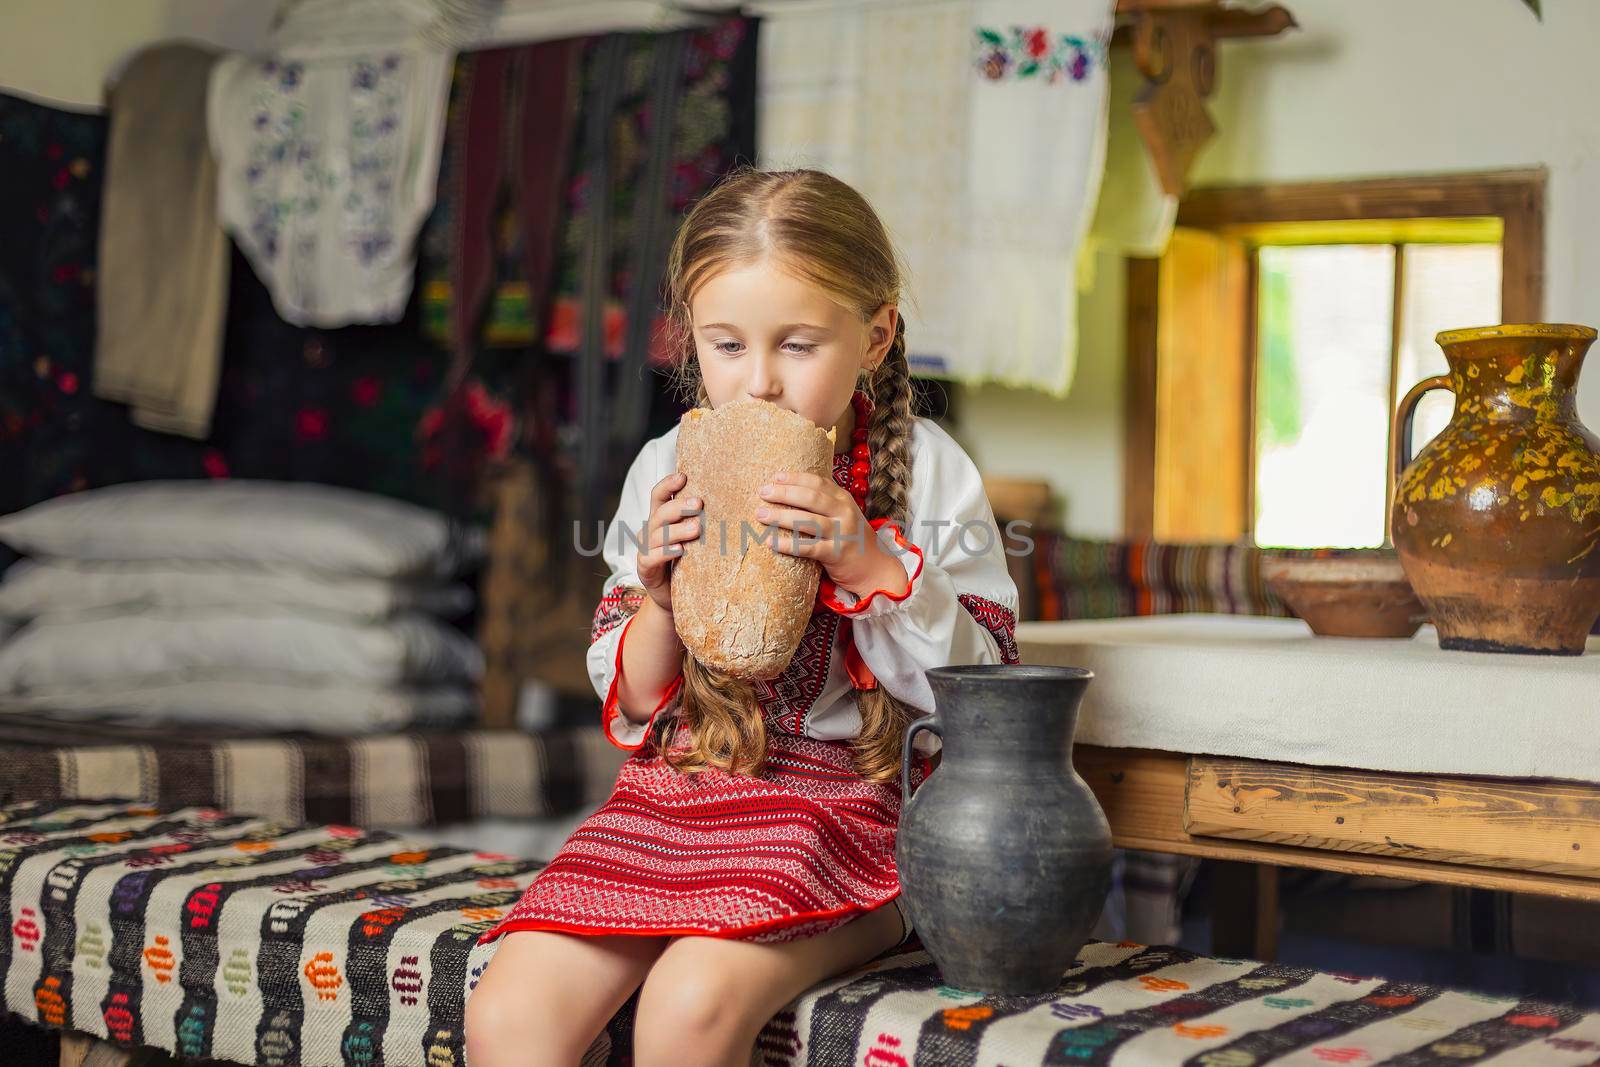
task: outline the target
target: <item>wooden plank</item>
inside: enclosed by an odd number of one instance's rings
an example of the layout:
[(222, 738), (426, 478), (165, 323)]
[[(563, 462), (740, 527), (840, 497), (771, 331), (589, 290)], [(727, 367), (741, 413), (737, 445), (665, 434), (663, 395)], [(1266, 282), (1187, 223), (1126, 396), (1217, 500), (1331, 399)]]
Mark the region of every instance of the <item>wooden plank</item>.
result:
[(173, 1067), (177, 1062), (161, 1050), (150, 1048), (124, 1048), (88, 1034), (64, 1030), (60, 1037), (59, 1067)]
[(1123, 524), (1125, 538), (1135, 541), (1152, 539), (1154, 533), (1157, 343), (1160, 260), (1153, 258), (1131, 258), (1126, 261), (1126, 333), (1124, 489)]
[[(1394, 255), (1392, 273), (1390, 340), (1385, 404), (1389, 416), (1386, 420), (1385, 456), (1395, 456), (1394, 431), (1395, 407), (1410, 386), (1399, 386), (1399, 377), (1405, 325), (1406, 275), (1406, 243), (1397, 242), (1392, 245)], [(1392, 474), (1386, 472), (1383, 516), (1391, 516), (1396, 480)], [(1384, 522), (1383, 545), (1393, 547), (1387, 517)]]
[[(1401, 220), (1482, 218), (1500, 220), (1502, 253), (1501, 321), (1510, 323), (1541, 322), (1544, 314), (1545, 265), (1545, 195), (1548, 171), (1543, 167), (1499, 171), (1368, 180), (1211, 187), (1191, 190), (1179, 204), (1178, 225), (1227, 232), (1249, 226)], [(1413, 239), (1427, 240), (1425, 233)]]
[(1249, 863), (1224, 862), (1218, 864), (1215, 871), (1211, 925), (1211, 950), (1213, 955), (1271, 961), (1276, 960), (1281, 916), (1279, 906), (1279, 870), (1275, 866)]
[(62, 1032), (60, 1036), (59, 1067), (82, 1067), (83, 1061), (95, 1044), (97, 1039), (90, 1035), (76, 1032)]
[(1545, 238), (1544, 183), (1541, 171), (1540, 180), (1524, 185), (1503, 210), (1501, 319), (1508, 323), (1534, 323), (1542, 321), (1544, 316), (1545, 260)]
[(1600, 787), (1565, 783), (1400, 775), (1324, 769), (1250, 761), (1197, 757), (1190, 761), (1185, 828), (1193, 835), (1287, 844), (1301, 847), (1440, 860), (1446, 862), (1600, 878)]
[(1341, 851), (1193, 835), (1184, 827), (1189, 757), (1174, 753), (1077, 745), (1074, 752), (1074, 766), (1095, 793), (1107, 815), (1118, 847), (1226, 860), (1315, 869), (1600, 902), (1600, 881), (1587, 877), (1540, 873), (1396, 856)]
[(1245, 270), (1244, 301), (1241, 324), (1243, 369), (1241, 382), (1244, 428), (1240, 454), (1242, 489), (1240, 537), (1254, 543), (1257, 511), (1256, 487), (1259, 418), (1259, 369), (1260, 365), (1259, 334), (1260, 318), (1259, 295), (1259, 250), (1246, 246), (1243, 253)]
[(1199, 230), (1176, 229), (1160, 265), (1157, 332), (1154, 540), (1171, 543), (1226, 543), (1238, 540), (1248, 529), (1245, 479), (1252, 421), (1247, 410), (1248, 386), (1247, 322), (1253, 313), (1248, 296), (1248, 256), (1242, 241)]
[(1296, 222), (1353, 219), (1507, 216), (1508, 212), (1528, 213), (1530, 202), (1542, 203), (1547, 172), (1543, 167), (1500, 171), (1347, 181), (1287, 183), (1199, 188), (1186, 194), (1179, 206), (1177, 225), (1211, 229), (1246, 223)]
[(1191, 8), (1215, 7), (1219, 0), (1117, 0), (1115, 10), (1117, 15), (1132, 14), (1146, 11)]

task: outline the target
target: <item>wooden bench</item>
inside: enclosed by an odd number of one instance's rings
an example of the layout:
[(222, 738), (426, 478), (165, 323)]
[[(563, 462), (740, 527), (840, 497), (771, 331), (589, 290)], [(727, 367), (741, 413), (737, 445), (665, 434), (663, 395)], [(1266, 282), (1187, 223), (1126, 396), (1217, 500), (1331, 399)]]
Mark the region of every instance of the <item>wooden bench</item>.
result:
[[(0, 944), (4, 1007), (24, 1023), (65, 1031), (60, 1060), (72, 1067), (148, 1067), (165, 1051), (182, 1057), (275, 1067), (464, 1067), (464, 1004), (494, 949), (476, 941), (535, 876), (540, 863), (444, 846), (415, 846), (390, 833), (336, 825), (291, 825), (199, 807), (169, 811), (126, 804), (57, 802), (0, 808), (0, 886), (10, 930)], [(1053, 995), (992, 998), (944, 986), (936, 964), (916, 944), (811, 991), (772, 1020), (761, 1036), (757, 1057), (765, 1066), (1104, 1062), (1165, 1064), (1208, 1053), (1215, 1063), (1263, 1063), (1296, 1050), (1341, 1063), (1410, 1051), (1427, 1063), (1515, 1048), (1519, 1063), (1577, 1063), (1600, 1054), (1600, 1013), (1237, 959), (1212, 959), (1174, 948), (1090, 943)], [(588, 1060), (623, 1065), (631, 1045), (632, 1005), (618, 1013)]]

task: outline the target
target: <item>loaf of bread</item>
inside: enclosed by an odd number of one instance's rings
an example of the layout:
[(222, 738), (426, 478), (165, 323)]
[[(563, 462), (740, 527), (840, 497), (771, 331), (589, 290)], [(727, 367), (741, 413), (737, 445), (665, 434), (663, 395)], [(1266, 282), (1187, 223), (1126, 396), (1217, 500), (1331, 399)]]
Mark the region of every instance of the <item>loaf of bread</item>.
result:
[(679, 497), (699, 497), (703, 503), (702, 533), (673, 565), (671, 592), (676, 628), (688, 651), (705, 666), (743, 680), (764, 680), (778, 676), (793, 658), (814, 606), (821, 568), (815, 561), (773, 551), (771, 533), (754, 516), (763, 502), (759, 492), (780, 470), (830, 476), (835, 432), (821, 430), (807, 418), (763, 400), (746, 399), (714, 409), (696, 407), (682, 416), (677, 439), (678, 468), (688, 479)]

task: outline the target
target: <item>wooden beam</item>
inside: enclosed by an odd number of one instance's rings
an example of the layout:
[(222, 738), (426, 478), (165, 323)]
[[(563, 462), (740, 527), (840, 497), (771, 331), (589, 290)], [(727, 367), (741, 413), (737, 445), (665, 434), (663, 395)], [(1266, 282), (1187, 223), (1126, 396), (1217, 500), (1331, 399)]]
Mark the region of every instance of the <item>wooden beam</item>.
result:
[(1126, 261), (1126, 348), (1124, 400), (1125, 419), (1123, 528), (1126, 541), (1151, 540), (1154, 535), (1157, 403), (1158, 322), (1160, 259), (1132, 257)]
[(1249, 256), (1243, 242), (1228, 236), (1191, 229), (1175, 230), (1160, 265), (1157, 317), (1154, 541), (1172, 543), (1234, 543), (1250, 530), (1245, 480), (1249, 466), (1250, 437), (1248, 325), (1254, 311), (1249, 295)]
[(1316, 869), (1600, 902), (1600, 882), (1597, 878), (1493, 868), (1486, 866), (1229, 839), (1191, 834), (1185, 827), (1189, 757), (1181, 754), (1129, 749), (1110, 749), (1080, 745), (1075, 747), (1074, 762), (1078, 772), (1095, 792), (1109, 819), (1117, 847), (1226, 860)]
[(1213, 955), (1271, 961), (1276, 958), (1281, 916), (1279, 906), (1279, 870), (1275, 866), (1249, 863), (1222, 862), (1215, 869), (1211, 926)]
[(1256, 495), (1258, 448), (1260, 343), (1259, 258), (1256, 249), (1246, 248), (1243, 255), (1245, 268), (1244, 303), (1240, 321), (1243, 370), (1241, 385), (1243, 392), (1243, 439), (1239, 447), (1242, 485), (1242, 506), (1240, 539), (1253, 543), (1255, 539), (1255, 526), (1258, 510)]
[[(1367, 219), (1499, 216), (1508, 219), (1514, 214), (1522, 226), (1531, 226), (1535, 215), (1542, 220), (1543, 193), (1548, 172), (1542, 168), (1398, 178), (1207, 187), (1188, 192), (1178, 207), (1177, 225), (1213, 229), (1239, 224)], [(1542, 225), (1538, 252), (1542, 264)], [(1512, 239), (1509, 233), (1504, 239), (1509, 247)]]
[(1518, 189), (1506, 189), (1500, 214), (1503, 220), (1501, 320), (1507, 323), (1536, 323), (1544, 320), (1545, 258), (1545, 171), (1531, 172)]
[(1258, 11), (1248, 11), (1236, 8), (1226, 8), (1215, 10), (1209, 14), (1209, 23), (1212, 36), (1217, 39), (1236, 39), (1275, 36), (1298, 26), (1290, 12), (1281, 6), (1273, 5)]
[(1216, 6), (1218, 0), (1117, 0), (1115, 11), (1116, 15), (1130, 15), (1152, 11), (1169, 11), (1183, 9), (1208, 8)]
[(1368, 854), (1431, 859), (1454, 863), (1600, 878), (1600, 787), (1573, 783), (1398, 775), (1205, 757), (1190, 760), (1185, 827), (1189, 834)]
[[(1401, 355), (1404, 340), (1406, 288), (1406, 244), (1397, 241), (1393, 247), (1393, 268), (1391, 294), (1390, 341), (1385, 404), (1390, 416), (1385, 423), (1385, 455), (1395, 456), (1393, 410), (1409, 386), (1399, 386)], [(1385, 492), (1384, 517), (1389, 516), (1392, 512), (1396, 479), (1390, 472), (1384, 479)], [(1389, 549), (1393, 544), (1388, 519), (1383, 524), (1383, 545)], [(1401, 446), (1408, 449), (1412, 446), (1408, 442)]]

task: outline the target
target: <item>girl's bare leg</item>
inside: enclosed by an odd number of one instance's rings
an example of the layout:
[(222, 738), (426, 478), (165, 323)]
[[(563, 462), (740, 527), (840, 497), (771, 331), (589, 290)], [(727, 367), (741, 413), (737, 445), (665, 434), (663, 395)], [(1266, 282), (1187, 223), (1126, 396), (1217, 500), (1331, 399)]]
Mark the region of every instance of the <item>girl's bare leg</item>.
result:
[(471, 1067), (574, 1067), (617, 1010), (631, 996), (668, 943), (666, 938), (622, 936), (578, 936), (542, 931), (522, 931), (507, 934), (467, 1003), (465, 1035)]
[(901, 941), (903, 926), (897, 909), (891, 904), (865, 914), (850, 923), (814, 937), (779, 943), (760, 943), (705, 937), (674, 938), (645, 976), (634, 1034), (635, 1067), (747, 1067), (758, 1033), (776, 1013), (811, 987), (869, 962)]

